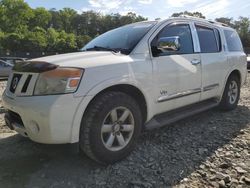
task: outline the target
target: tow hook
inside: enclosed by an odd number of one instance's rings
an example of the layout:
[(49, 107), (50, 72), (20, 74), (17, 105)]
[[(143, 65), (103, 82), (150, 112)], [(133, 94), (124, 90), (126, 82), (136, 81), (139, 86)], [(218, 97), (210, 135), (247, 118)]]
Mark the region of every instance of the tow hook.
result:
[(0, 114), (6, 113), (6, 109), (5, 109), (1, 107), (0, 108)]

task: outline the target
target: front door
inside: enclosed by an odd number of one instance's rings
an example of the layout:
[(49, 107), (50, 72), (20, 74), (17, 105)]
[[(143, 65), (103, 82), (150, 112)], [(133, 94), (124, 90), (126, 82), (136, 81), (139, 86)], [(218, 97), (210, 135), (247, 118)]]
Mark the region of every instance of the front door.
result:
[[(152, 59), (154, 68), (154, 76), (157, 87), (156, 96), (157, 107), (158, 113), (170, 110), (183, 106), (197, 102), (200, 100), (201, 92), (201, 68), (200, 53), (194, 53), (194, 46), (191, 28), (188, 23), (175, 23), (173, 24), (168, 24), (156, 34), (153, 38), (151, 42), (152, 55)], [(159, 39), (166, 38), (179, 38), (179, 48), (175, 50), (162, 50), (157, 47)]]

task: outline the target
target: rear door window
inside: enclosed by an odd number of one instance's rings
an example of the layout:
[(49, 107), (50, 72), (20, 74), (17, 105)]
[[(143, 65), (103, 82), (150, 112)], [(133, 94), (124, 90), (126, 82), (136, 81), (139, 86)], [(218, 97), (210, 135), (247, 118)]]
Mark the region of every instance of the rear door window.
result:
[(216, 29), (203, 26), (197, 25), (196, 24), (196, 28), (199, 39), (201, 51), (201, 53), (213, 53), (220, 52), (221, 50), (221, 41), (219, 31)]

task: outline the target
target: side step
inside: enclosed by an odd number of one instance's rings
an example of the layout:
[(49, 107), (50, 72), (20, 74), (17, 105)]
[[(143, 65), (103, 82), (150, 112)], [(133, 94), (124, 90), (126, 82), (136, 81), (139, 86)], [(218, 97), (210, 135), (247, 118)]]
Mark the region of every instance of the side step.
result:
[(202, 112), (215, 107), (218, 106), (219, 102), (214, 99), (210, 99), (210, 100), (203, 101), (195, 104), (190, 105), (174, 110), (157, 115), (152, 118), (145, 126), (146, 130), (150, 130), (156, 128), (162, 127), (163, 126), (168, 125), (175, 122), (185, 118)]

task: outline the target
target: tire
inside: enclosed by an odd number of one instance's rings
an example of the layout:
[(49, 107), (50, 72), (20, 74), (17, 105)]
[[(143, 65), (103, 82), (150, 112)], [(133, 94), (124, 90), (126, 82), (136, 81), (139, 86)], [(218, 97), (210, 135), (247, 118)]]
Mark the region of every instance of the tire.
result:
[[(231, 75), (228, 79), (228, 80), (225, 87), (221, 101), (219, 105), (220, 109), (225, 111), (229, 111), (235, 109), (237, 107), (240, 96), (240, 89), (241, 85), (238, 76), (234, 75)], [(234, 96), (234, 97), (231, 96), (235, 95)]]
[(142, 126), (142, 117), (141, 112), (139, 106), (135, 100), (127, 94), (120, 92), (114, 92), (112, 91), (97, 96), (87, 109), (87, 110), (82, 119), (80, 133), (80, 137), (79, 142), (80, 150), (84, 152), (87, 156), (96, 161), (103, 164), (111, 164), (121, 160), (129, 155), (133, 150), (135, 148), (136, 142), (141, 132)]

